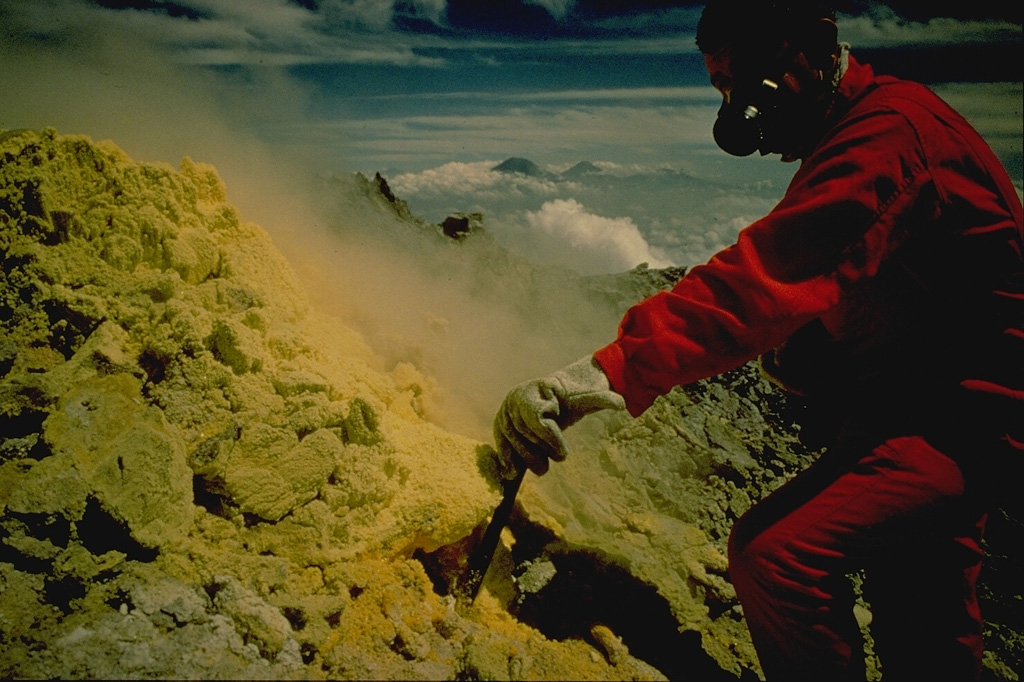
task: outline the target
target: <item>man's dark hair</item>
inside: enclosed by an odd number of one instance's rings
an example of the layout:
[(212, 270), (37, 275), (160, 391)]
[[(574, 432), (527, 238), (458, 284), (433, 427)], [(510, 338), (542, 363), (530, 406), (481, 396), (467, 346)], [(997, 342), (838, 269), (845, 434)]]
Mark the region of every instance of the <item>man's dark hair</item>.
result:
[(813, 28), (823, 18), (835, 20), (835, 12), (831, 3), (823, 0), (709, 0), (704, 8), (697, 30), (697, 44), (702, 53), (713, 54), (733, 44), (755, 47), (784, 40), (799, 44), (805, 39), (812, 39), (816, 33)]

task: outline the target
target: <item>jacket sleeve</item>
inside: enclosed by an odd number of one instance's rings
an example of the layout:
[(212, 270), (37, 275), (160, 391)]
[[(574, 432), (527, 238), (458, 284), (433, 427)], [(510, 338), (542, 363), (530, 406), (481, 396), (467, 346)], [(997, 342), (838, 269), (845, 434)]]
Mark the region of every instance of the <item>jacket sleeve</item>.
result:
[(707, 264), (692, 268), (672, 290), (661, 292), (629, 309), (621, 323), (617, 339), (594, 354), (614, 389), (625, 397), (628, 410), (635, 416), (647, 409), (657, 397), (680, 385), (728, 371), (781, 344), (801, 326), (837, 307), (849, 283), (873, 274), (884, 257), (900, 241), (901, 219), (929, 181), (923, 154), (914, 129), (905, 117), (885, 106), (847, 118), (800, 167), (781, 202), (768, 215), (742, 230), (736, 244), (713, 256)]

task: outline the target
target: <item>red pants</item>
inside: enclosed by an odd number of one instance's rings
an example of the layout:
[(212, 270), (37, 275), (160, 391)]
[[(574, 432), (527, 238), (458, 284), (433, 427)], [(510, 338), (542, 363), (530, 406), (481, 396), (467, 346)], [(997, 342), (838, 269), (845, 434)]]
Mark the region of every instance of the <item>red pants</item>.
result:
[(767, 680), (810, 680), (834, 682), (865, 679), (862, 639), (852, 611), (853, 593), (848, 575), (865, 570), (864, 594), (872, 609), (871, 629), (884, 680), (978, 680), (981, 668), (983, 625), (975, 592), (982, 559), (981, 541), (986, 515), (964, 496), (964, 480), (958, 465), (920, 438), (911, 436), (889, 439), (860, 458), (830, 453), (739, 518), (729, 541), (730, 576), (736, 590)]

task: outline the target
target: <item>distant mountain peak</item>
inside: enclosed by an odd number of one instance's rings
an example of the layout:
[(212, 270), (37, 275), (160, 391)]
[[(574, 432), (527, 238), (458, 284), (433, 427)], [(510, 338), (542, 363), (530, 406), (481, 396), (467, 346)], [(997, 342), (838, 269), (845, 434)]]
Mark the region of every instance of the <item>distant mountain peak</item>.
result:
[(589, 175), (598, 174), (602, 172), (602, 169), (593, 163), (588, 161), (582, 161), (562, 173), (562, 176), (568, 178), (578, 178)]
[(549, 175), (536, 164), (528, 159), (517, 157), (512, 157), (492, 168), (493, 171), (512, 174), (517, 173), (530, 177), (544, 177)]

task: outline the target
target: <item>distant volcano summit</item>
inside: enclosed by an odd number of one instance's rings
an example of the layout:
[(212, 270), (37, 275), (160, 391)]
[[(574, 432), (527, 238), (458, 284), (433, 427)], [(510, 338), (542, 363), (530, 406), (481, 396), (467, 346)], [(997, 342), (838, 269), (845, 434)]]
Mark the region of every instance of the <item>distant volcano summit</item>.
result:
[(585, 176), (599, 174), (603, 171), (595, 164), (588, 161), (582, 161), (562, 173), (562, 177), (569, 179), (576, 179)]
[(492, 171), (509, 174), (518, 174), (534, 178), (550, 179), (554, 180), (561, 179), (571, 180), (602, 173), (602, 169), (590, 161), (581, 161), (562, 173), (552, 173), (543, 169), (531, 160), (519, 157), (511, 157), (493, 167)]
[(536, 164), (528, 159), (517, 157), (512, 157), (495, 166), (491, 170), (503, 173), (513, 174), (517, 173), (531, 177), (547, 177), (551, 175), (543, 170)]

